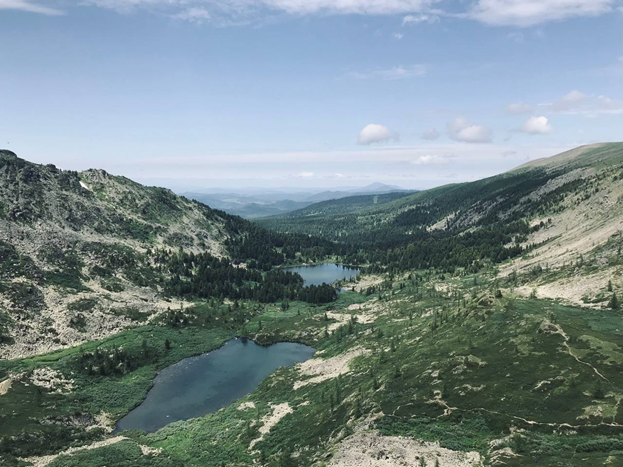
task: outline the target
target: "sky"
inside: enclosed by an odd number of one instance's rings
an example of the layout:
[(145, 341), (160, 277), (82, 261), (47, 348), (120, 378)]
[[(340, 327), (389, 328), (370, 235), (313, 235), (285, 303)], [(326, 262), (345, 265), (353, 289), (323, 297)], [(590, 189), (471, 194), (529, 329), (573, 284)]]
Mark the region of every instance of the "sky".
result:
[(28, 160), (74, 170), (101, 168), (145, 183), (176, 188), (312, 187), (361, 186), (377, 181), (418, 189), (482, 178), (583, 144), (623, 140), (623, 0), (0, 0), (0, 145)]

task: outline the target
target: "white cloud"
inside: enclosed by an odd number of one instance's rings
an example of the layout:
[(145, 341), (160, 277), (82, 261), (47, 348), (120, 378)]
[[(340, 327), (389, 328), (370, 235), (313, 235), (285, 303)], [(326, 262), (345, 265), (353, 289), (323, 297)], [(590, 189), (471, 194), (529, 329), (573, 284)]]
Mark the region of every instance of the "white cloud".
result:
[(530, 117), (524, 124), (521, 128), (521, 131), (526, 133), (533, 134), (547, 134), (552, 132), (552, 128), (547, 118), (543, 116), (538, 117)]
[(168, 12), (173, 16), (184, 10), (196, 7), (205, 9), (213, 18), (218, 18), (222, 21), (227, 18), (238, 20), (242, 18), (255, 19), (259, 16), (283, 13), (300, 16), (318, 14), (340, 15), (345, 14), (380, 15), (403, 14), (427, 10), (439, 0), (293, 0), (86, 0), (87, 3), (122, 12), (133, 11), (140, 8)]
[(562, 100), (566, 102), (578, 102), (583, 101), (586, 97), (587, 96), (579, 91), (575, 90), (567, 94), (567, 95), (563, 96)]
[(405, 36), (401, 33), (394, 33), (393, 36), (395, 39), (400, 40)]
[(440, 136), (439, 132), (434, 128), (432, 128), (422, 133), (421, 138), (427, 140), (437, 140)]
[(445, 156), (435, 155), (425, 154), (427, 155), (422, 155), (415, 159), (410, 161), (411, 164), (416, 165), (430, 165), (443, 164), (448, 163), (454, 156)]
[(417, 15), (408, 15), (403, 18), (402, 24), (403, 26), (422, 23), (434, 24), (440, 22), (440, 17), (436, 15), (422, 14)]
[(528, 114), (533, 113), (534, 107), (528, 104), (522, 103), (510, 103), (506, 108), (507, 114), (517, 115)]
[[(443, 11), (435, 8), (442, 0), (81, 0), (80, 4), (93, 5), (125, 13), (136, 11), (141, 9), (199, 22), (208, 21), (222, 25), (241, 25), (272, 18), (282, 14), (297, 16), (316, 15), (403, 15), (402, 26), (427, 23), (431, 24), (440, 22), (440, 17), (445, 15), (455, 17), (473, 19), (487, 24), (499, 26), (518, 26), (523, 27), (580, 16), (595, 16), (616, 10), (619, 0), (463, 0), (456, 3), (468, 5), (458, 12)], [(28, 0), (0, 0), (0, 9), (13, 9), (48, 14), (62, 14), (58, 10), (32, 3)]]
[(61, 15), (65, 14), (63, 12), (57, 9), (52, 8), (39, 5), (32, 3), (26, 0), (0, 0), (0, 10), (15, 10), (33, 13), (36, 13), (53, 16)]
[(428, 72), (428, 66), (424, 64), (414, 64), (416, 65), (402, 66), (397, 66), (387, 69), (372, 70), (364, 72), (350, 72), (345, 76), (355, 79), (364, 80), (369, 79), (398, 80), (407, 79), (426, 76)]
[(397, 141), (399, 139), (399, 135), (384, 125), (376, 124), (369, 124), (362, 129), (358, 137), (358, 144), (363, 145), (369, 145), (375, 143), (389, 142), (391, 140)]
[(510, 26), (527, 27), (549, 22), (562, 20), (574, 17), (596, 16), (613, 11), (617, 0), (477, 0), (472, 6), (466, 16), (489, 25), (500, 26)]
[(623, 113), (623, 101), (618, 100), (602, 95), (588, 95), (576, 90), (575, 89), (560, 99), (553, 102), (540, 104), (539, 108), (545, 111), (575, 115), (582, 115), (592, 117), (604, 114), (613, 114), (617, 115)]
[(453, 140), (470, 143), (485, 143), (491, 141), (491, 130), (485, 126), (473, 124), (466, 119), (461, 117), (459, 117), (448, 123), (447, 126), (448, 134)]
[(312, 178), (315, 176), (314, 172), (302, 172), (298, 174), (297, 173), (296, 177), (301, 178)]
[(413, 11), (419, 11), (433, 4), (436, 0), (385, 0), (381, 1), (377, 0), (261, 0), (252, 3), (262, 3), (271, 8), (284, 11), (295, 14), (305, 14), (321, 12), (339, 14), (398, 14)]
[(205, 8), (197, 7), (193, 7), (182, 11), (174, 16), (175, 18), (192, 22), (200, 24), (211, 19), (211, 15)]

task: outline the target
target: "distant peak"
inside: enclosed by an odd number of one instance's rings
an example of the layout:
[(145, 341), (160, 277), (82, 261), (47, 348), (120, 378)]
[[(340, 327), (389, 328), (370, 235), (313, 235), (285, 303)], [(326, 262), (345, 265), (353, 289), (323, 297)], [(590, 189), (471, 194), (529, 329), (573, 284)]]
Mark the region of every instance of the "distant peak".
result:
[(360, 188), (356, 188), (354, 191), (362, 192), (365, 191), (370, 191), (393, 190), (404, 190), (400, 186), (386, 184), (379, 182), (375, 182)]

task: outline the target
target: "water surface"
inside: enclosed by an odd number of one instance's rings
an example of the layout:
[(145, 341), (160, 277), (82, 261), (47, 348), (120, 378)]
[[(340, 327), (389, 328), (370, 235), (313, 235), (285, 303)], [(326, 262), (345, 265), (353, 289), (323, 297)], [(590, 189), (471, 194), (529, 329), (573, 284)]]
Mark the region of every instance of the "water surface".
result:
[(349, 279), (358, 275), (359, 270), (357, 269), (331, 263), (326, 263), (324, 264), (316, 265), (285, 268), (286, 271), (300, 274), (305, 281), (305, 286), (314, 285), (320, 285), (324, 283), (330, 284), (337, 280)]
[(297, 363), (307, 360), (313, 356), (314, 349), (306, 345), (291, 343), (278, 343), (267, 347), (261, 346), (249, 340), (235, 339), (228, 342), (221, 348), (209, 353), (185, 359), (162, 370), (154, 380), (154, 385), (143, 402), (118, 422), (115, 431), (138, 429), (148, 432), (153, 432), (172, 422), (198, 417), (213, 412), (254, 391), (263, 380), (281, 366), (292, 366)]

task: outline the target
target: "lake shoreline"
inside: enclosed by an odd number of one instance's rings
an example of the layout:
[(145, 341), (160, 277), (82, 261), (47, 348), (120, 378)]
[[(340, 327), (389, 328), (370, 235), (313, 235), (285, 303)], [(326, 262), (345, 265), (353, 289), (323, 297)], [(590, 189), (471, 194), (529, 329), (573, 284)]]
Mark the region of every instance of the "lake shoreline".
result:
[[(313, 347), (297, 342), (259, 343), (247, 337), (234, 335), (219, 347), (202, 354), (187, 357), (159, 371), (152, 380), (152, 386), (140, 403), (117, 421), (111, 434), (117, 434), (129, 430), (137, 429), (147, 433), (155, 432), (171, 423), (201, 417), (219, 410), (252, 393), (271, 374), (280, 367), (290, 367), (312, 358), (316, 351)], [(171, 413), (167, 414), (161, 409), (167, 407)], [(278, 348), (271, 353), (270, 348)]]

